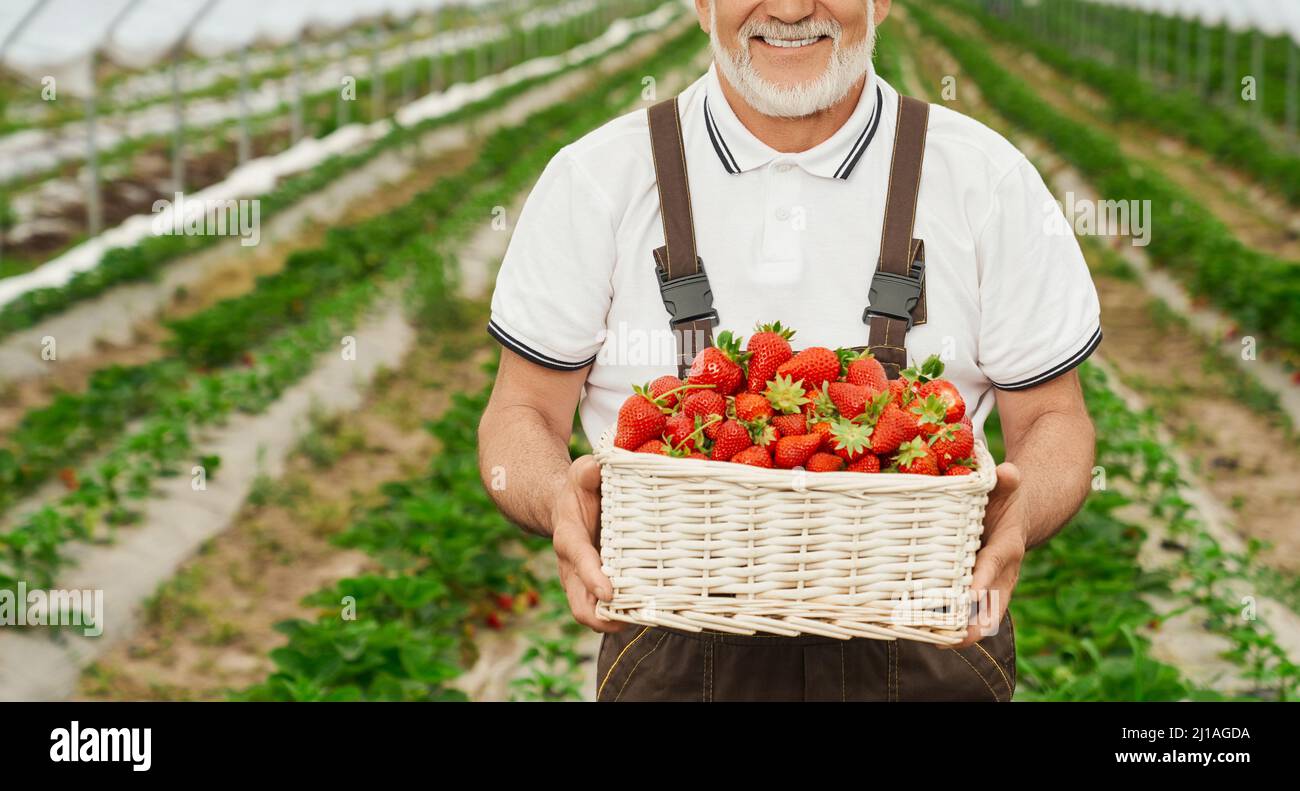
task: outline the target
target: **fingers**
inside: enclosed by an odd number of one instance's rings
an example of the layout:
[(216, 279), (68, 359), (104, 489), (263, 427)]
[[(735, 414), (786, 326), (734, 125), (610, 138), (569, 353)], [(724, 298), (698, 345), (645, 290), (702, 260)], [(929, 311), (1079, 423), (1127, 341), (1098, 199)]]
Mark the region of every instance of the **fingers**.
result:
[(995, 536), (986, 546), (977, 553), (975, 565), (972, 576), (971, 591), (978, 592), (990, 589), (1003, 575), (1012, 559), (1005, 541), (1001, 541)]
[(1022, 475), (1017, 465), (1011, 462), (1003, 462), (996, 467), (997, 482), (993, 493), (1003, 496), (1009, 495), (1018, 489), (1022, 481)]
[(590, 535), (579, 525), (567, 523), (557, 527), (553, 539), (553, 545), (562, 565), (571, 569), (588, 592), (604, 601), (611, 599), (613, 594), (611, 582), (603, 572), (599, 553), (592, 543)]
[(569, 477), (571, 482), (580, 489), (592, 493), (599, 493), (601, 482), (600, 467), (592, 455), (586, 455), (574, 460), (569, 469)]
[(561, 577), (572, 614), (577, 622), (598, 632), (607, 633), (617, 632), (626, 626), (623, 622), (605, 620), (596, 613), (596, 599), (589, 591), (578, 576), (561, 564)]

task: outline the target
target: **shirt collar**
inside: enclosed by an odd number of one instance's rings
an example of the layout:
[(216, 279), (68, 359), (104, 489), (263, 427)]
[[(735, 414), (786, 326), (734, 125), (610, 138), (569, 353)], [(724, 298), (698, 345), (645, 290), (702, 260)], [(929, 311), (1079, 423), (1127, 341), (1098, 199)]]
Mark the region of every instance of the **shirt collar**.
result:
[(715, 63), (711, 65), (706, 78), (704, 117), (709, 140), (726, 172), (734, 175), (759, 168), (778, 158), (792, 162), (811, 174), (826, 178), (847, 179), (870, 144), (879, 125), (883, 96), (873, 69), (869, 70), (866, 85), (852, 115), (831, 137), (809, 150), (786, 155), (769, 147), (750, 132), (737, 117), (723, 94)]

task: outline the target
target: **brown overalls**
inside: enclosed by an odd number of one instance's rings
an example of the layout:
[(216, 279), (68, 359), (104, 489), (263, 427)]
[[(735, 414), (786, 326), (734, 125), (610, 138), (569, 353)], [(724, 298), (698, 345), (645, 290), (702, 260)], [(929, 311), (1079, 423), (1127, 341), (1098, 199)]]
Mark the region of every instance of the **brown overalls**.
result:
[[(820, 637), (740, 636), (710, 631), (692, 632), (634, 625), (603, 637), (597, 664), (598, 701), (912, 701), (927, 700), (1010, 701), (1016, 685), (1014, 633), (1009, 613), (1003, 618), (998, 632), (961, 651), (908, 640), (838, 639)], [(868, 347), (894, 379), (907, 364), (903, 338), (910, 327), (925, 321), (924, 243), (912, 237), (928, 121), (928, 104), (901, 96), (879, 258), (863, 320), (870, 325)], [(664, 302), (677, 340), (679, 373), (683, 378), (696, 353), (712, 343), (712, 329), (718, 322), (707, 277), (697, 254), (679, 113), (675, 97), (649, 109), (649, 122), (666, 244), (653, 252)]]

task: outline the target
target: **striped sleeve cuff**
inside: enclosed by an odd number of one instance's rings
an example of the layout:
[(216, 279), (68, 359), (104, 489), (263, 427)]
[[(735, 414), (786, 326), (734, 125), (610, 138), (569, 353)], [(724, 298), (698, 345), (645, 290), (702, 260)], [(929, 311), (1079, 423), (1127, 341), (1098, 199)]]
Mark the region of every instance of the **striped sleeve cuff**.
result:
[(585, 360), (573, 362), (559, 359), (536, 350), (507, 332), (494, 320), (490, 320), (487, 326), (487, 332), (504, 347), (510, 350), (534, 363), (553, 370), (568, 371), (579, 370), (590, 366), (596, 359), (596, 354)]
[(1003, 383), (993, 382), (994, 386), (1003, 390), (1015, 391), (1028, 389), (1056, 378), (1074, 369), (1090, 356), (1098, 347), (1102, 339), (1102, 332), (1099, 325), (1092, 335), (1083, 346), (1046, 371), (1018, 381), (1009, 383)]

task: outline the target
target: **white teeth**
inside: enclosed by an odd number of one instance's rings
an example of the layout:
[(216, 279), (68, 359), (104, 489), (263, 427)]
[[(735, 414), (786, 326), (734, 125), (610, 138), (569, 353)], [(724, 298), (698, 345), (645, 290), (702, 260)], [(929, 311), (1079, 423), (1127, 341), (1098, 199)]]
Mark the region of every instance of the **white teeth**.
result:
[(767, 37), (762, 37), (764, 42), (773, 46), (788, 48), (796, 48), (810, 45), (815, 43), (820, 40), (820, 37), (814, 37), (796, 40), (791, 40)]

